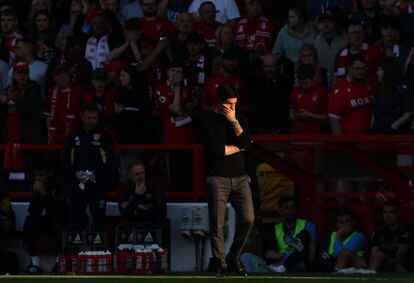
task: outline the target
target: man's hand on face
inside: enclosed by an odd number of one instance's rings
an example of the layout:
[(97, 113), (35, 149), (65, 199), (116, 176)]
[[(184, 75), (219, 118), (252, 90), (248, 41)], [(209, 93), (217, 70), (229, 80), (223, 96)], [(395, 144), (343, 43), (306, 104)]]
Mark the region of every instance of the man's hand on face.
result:
[(225, 116), (226, 119), (231, 122), (235, 120), (236, 119), (235, 114), (236, 116), (235, 110), (225, 104), (222, 104), (218, 109), (218, 113), (224, 116)]

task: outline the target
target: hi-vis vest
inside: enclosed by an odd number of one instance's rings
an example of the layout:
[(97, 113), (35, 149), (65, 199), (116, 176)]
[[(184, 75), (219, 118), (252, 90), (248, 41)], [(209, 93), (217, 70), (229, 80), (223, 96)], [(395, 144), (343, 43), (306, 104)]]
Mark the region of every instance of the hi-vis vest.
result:
[[(331, 233), (329, 249), (328, 253), (332, 256), (334, 257), (334, 244), (337, 238), (337, 232), (333, 232)], [(356, 232), (354, 232), (343, 241), (343, 245), (345, 245), (349, 242)], [(361, 250), (356, 253), (360, 257), (364, 255), (364, 251)]]
[[(293, 252), (295, 250), (294, 249), (290, 247), (285, 243), (284, 239), (285, 233), (283, 227), (283, 221), (282, 223), (276, 224), (275, 227), (275, 233), (278, 246), (278, 252), (287, 253)], [(305, 229), (306, 224), (307, 220), (299, 219), (297, 219), (294, 233), (291, 237), (296, 237), (299, 233)]]

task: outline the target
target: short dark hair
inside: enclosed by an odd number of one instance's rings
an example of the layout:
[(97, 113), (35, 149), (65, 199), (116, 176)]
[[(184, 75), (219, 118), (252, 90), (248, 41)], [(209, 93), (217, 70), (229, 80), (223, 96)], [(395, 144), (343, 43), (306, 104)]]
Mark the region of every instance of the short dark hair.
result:
[(289, 196), (285, 196), (285, 197), (280, 198), (278, 202), (278, 206), (280, 207), (285, 204), (290, 202), (294, 202), (296, 205), (296, 201), (295, 198)]
[(299, 18), (303, 20), (304, 23), (307, 23), (309, 20), (309, 16), (306, 10), (301, 7), (294, 7), (290, 9), (289, 10), (289, 11), (293, 11)]
[(99, 108), (96, 103), (91, 102), (89, 103), (85, 103), (81, 105), (81, 111), (80, 111), (83, 115), (86, 112), (95, 112), (100, 113)]
[(131, 161), (128, 165), (128, 171), (129, 171), (135, 166), (143, 166), (145, 169), (146, 165), (145, 167), (145, 163), (144, 161), (140, 159), (138, 159)]
[(354, 54), (356, 55), (351, 55), (348, 59), (348, 66), (352, 66), (356, 61), (361, 62), (367, 64), (367, 61), (365, 57), (359, 54)]
[(16, 42), (16, 43), (21, 42), (25, 44), (26, 45), (31, 45), (29, 46), (34, 47), (34, 41), (30, 38), (26, 37), (25, 37), (18, 39)]
[(296, 72), (296, 76), (298, 80), (312, 79), (315, 78), (316, 74), (316, 72), (315, 67), (309, 64), (301, 64), (298, 68)]
[(386, 29), (390, 28), (399, 31), (401, 30), (401, 26), (400, 26), (399, 22), (391, 17), (387, 16), (388, 17), (384, 17), (382, 21), (381, 21), (379, 26), (381, 30), (382, 29)]
[(94, 70), (92, 74), (92, 79), (95, 80), (107, 81), (108, 80), (108, 76), (106, 72), (103, 68), (98, 68)]
[(387, 206), (389, 207), (391, 206), (397, 209), (398, 211), (400, 208), (400, 203), (398, 201), (394, 200), (387, 200), (383, 203), (383, 207)]
[(33, 171), (41, 171), (52, 172), (53, 170), (53, 168), (50, 161), (45, 157), (43, 156), (35, 156), (34, 160), (32, 165)]
[(201, 34), (197, 32), (192, 32), (188, 37), (186, 41), (186, 43), (205, 44), (205, 40), (202, 34)]
[(204, 1), (204, 2), (200, 4), (199, 8), (199, 12), (201, 8), (206, 5), (211, 5), (216, 8), (216, 4), (215, 6), (214, 2), (210, 1)]
[(337, 219), (342, 216), (349, 216), (353, 219), (355, 219), (355, 215), (352, 209), (348, 207), (342, 207), (344, 208), (340, 208), (336, 211), (335, 218), (336, 219)]
[(363, 24), (359, 21), (354, 19), (353, 21), (352, 19), (351, 23), (350, 21), (347, 27), (347, 32), (348, 30), (351, 26), (360, 26), (363, 30), (364, 28)]
[(183, 64), (179, 61), (178, 60), (175, 60), (171, 61), (168, 65), (168, 69), (173, 68), (184, 68)]
[(17, 20), (18, 16), (17, 12), (15, 11), (17, 10), (11, 9), (7, 9), (3, 11), (2, 11), (0, 15), (0, 17), (12, 17)]
[(241, 61), (242, 51), (240, 47), (238, 46), (233, 46), (228, 48), (224, 51), (224, 52), (222, 56), (223, 58), (224, 59), (237, 61)]
[(128, 20), (127, 20), (124, 25), (124, 30), (133, 30), (138, 31), (142, 29), (142, 24), (140, 19), (138, 18), (132, 18)]
[(232, 86), (228, 84), (226, 84), (218, 86), (217, 91), (217, 98), (221, 101), (223, 102), (227, 100), (228, 99), (234, 98), (238, 98), (237, 92), (236, 92)]

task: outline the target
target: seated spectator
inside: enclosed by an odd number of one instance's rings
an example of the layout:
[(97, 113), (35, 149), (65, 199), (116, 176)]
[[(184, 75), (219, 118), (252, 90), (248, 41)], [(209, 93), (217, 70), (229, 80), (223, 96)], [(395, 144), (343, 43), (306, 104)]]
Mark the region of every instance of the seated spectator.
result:
[(216, 111), (218, 105), (217, 96), (217, 89), (220, 85), (227, 84), (233, 87), (235, 90), (239, 99), (238, 103), (240, 108), (240, 111), (245, 113), (249, 111), (250, 105), (249, 106), (250, 95), (246, 83), (242, 79), (239, 73), (239, 69), (243, 54), (243, 51), (238, 47), (230, 47), (223, 53), (222, 58), (223, 58), (221, 72), (217, 75), (210, 77), (207, 81), (201, 103), (201, 110), (205, 112), (212, 112)]
[(283, 220), (282, 222), (275, 225), (270, 225), (265, 232), (264, 246), (265, 253), (264, 260), (250, 253), (245, 253), (240, 256), (240, 260), (245, 267), (247, 272), (273, 272), (282, 273), (288, 271), (305, 271), (313, 262), (315, 254), (315, 242), (317, 235), (316, 227), (314, 223), (308, 220), (297, 218), (297, 208), (294, 198), (288, 197), (284, 197), (279, 200), (279, 213)]
[(124, 222), (151, 223), (161, 226), (166, 217), (166, 202), (163, 194), (163, 190), (156, 183), (152, 182), (146, 178), (146, 168), (143, 162), (139, 161), (136, 161), (130, 165), (129, 172), (129, 178), (125, 183), (121, 184), (117, 191), (118, 201), (119, 208)]
[(326, 69), (319, 67), (319, 56), (318, 52), (316, 48), (313, 44), (307, 43), (306, 43), (300, 48), (299, 53), (299, 63), (300, 65), (304, 64), (313, 66), (315, 70), (315, 75), (316, 83), (319, 85), (323, 85), (326, 89), (327, 87), (328, 90), (330, 85), (331, 87), (332, 79), (329, 75)]
[(55, 67), (53, 74), (55, 85), (49, 89), (45, 107), (45, 114), (48, 115), (49, 120), (48, 135), (48, 144), (63, 144), (67, 136), (75, 127), (79, 119), (79, 113), (81, 100), (84, 95), (84, 91), (81, 85), (71, 82), (70, 75), (69, 65), (63, 64)]
[[(34, 81), (41, 87), (41, 91), (42, 99), (43, 100), (46, 94), (46, 90), (44, 89), (46, 76), (48, 65), (36, 59), (36, 56), (34, 48), (34, 43), (32, 40), (25, 38), (17, 40), (15, 52), (15, 60), (23, 61), (28, 64), (29, 68), (29, 76), (30, 80)], [(8, 85), (10, 85), (12, 81), (13, 69), (14, 68), (10, 68), (8, 75)]]
[(294, 88), (291, 100), (291, 112), (290, 116), (293, 121), (291, 134), (324, 134), (328, 119), (327, 114), (327, 108), (328, 98), (326, 90), (322, 85), (317, 84), (315, 68), (311, 65), (300, 65), (296, 73), (296, 75), (298, 86)]
[(382, 37), (378, 44), (378, 46), (383, 52), (385, 58), (394, 58), (399, 61), (402, 69), (407, 59), (408, 54), (410, 50), (405, 46), (400, 43), (400, 26), (399, 22), (391, 18), (384, 18), (380, 25), (380, 31)]
[(329, 99), (328, 111), (330, 124), (333, 134), (367, 134), (370, 129), (372, 113), (374, 88), (367, 78), (367, 61), (363, 56), (355, 55), (348, 62), (348, 75), (340, 81), (338, 83), (334, 89)]
[(375, 133), (384, 134), (403, 132), (407, 132), (410, 118), (414, 110), (413, 100), (412, 96), (404, 82), (403, 76), (400, 67), (401, 67), (397, 60), (390, 58), (392, 59), (387, 59), (382, 63), (377, 72), (379, 85), (374, 97), (373, 106), (373, 129)]
[[(211, 0), (210, 2), (214, 4), (216, 12), (215, 13), (216, 21), (222, 24), (230, 23), (233, 24), (240, 18), (240, 13), (235, 0)], [(193, 0), (190, 6), (188, 11), (198, 17), (201, 6), (208, 1), (202, 0)]]
[[(0, 94), (0, 116), (2, 116), (1, 120), (5, 121), (4, 127), (0, 136), (0, 141), (1, 140), (5, 140), (11, 142), (17, 142), (31, 144), (44, 144), (46, 140), (43, 129), (42, 110), (40, 87), (33, 81), (29, 80), (29, 67), (24, 61), (19, 61), (14, 64), (13, 71), (13, 78), (11, 84), (5, 93)], [(1, 138), (4, 134), (5, 139)]]
[(330, 233), (324, 238), (321, 245), (322, 249), (321, 253), (317, 256), (316, 263), (318, 270), (327, 272), (331, 272), (335, 270), (339, 273), (355, 273), (357, 269), (366, 269), (367, 265), (363, 258), (365, 252), (367, 241), (366, 236), (355, 229), (355, 216), (353, 212), (350, 208), (341, 208), (336, 214), (336, 222), (337, 230)]
[(368, 74), (371, 78), (375, 78), (375, 73), (377, 69), (383, 58), (381, 51), (376, 47), (365, 42), (365, 37), (364, 28), (361, 23), (357, 22), (352, 22), (349, 26), (347, 30), (348, 42), (348, 46), (339, 51), (337, 55), (335, 70), (335, 82), (339, 81), (339, 80), (347, 75), (347, 67), (349, 58), (355, 55), (360, 55), (364, 57), (367, 64), (367, 68)]
[(18, 30), (18, 23), (17, 12), (14, 10), (2, 10), (0, 18), (1, 26), (0, 24), (1, 30), (1, 41), (4, 46), (0, 51), (0, 59), (6, 62), (10, 65), (14, 63), (17, 40), (21, 38), (22, 36)]
[(216, 8), (213, 2), (209, 1), (204, 1), (200, 6), (198, 10), (199, 16), (198, 21), (194, 25), (194, 30), (199, 33), (203, 35), (205, 41), (208, 47), (214, 48), (216, 45), (216, 37), (217, 31), (220, 27), (220, 23), (216, 21)]
[(183, 62), (187, 55), (187, 44), (186, 42), (189, 36), (189, 35), (193, 33), (193, 18), (191, 14), (187, 12), (182, 12), (179, 16), (177, 22), (177, 27), (178, 33), (176, 37), (171, 40), (171, 54), (174, 61)]
[(360, 0), (360, 8), (357, 14), (351, 17), (351, 21), (361, 23), (364, 29), (365, 33), (365, 38), (367, 43), (372, 44), (376, 43), (380, 38), (380, 30), (379, 30), (381, 22), (383, 18), (380, 12), (377, 8), (377, 1), (373, 0)]
[(262, 8), (260, 0), (245, 0), (246, 17), (238, 21), (234, 27), (235, 40), (235, 44), (247, 50), (251, 54), (255, 54), (262, 55), (271, 51), (274, 34), (275, 34), (275, 28), (271, 21), (262, 15)]
[(116, 94), (114, 104), (114, 125), (115, 135), (118, 143), (123, 144), (145, 144), (147, 140), (147, 134), (148, 130), (147, 125), (150, 113), (151, 113), (151, 100), (148, 92), (148, 88), (145, 87), (143, 74), (137, 71), (135, 67), (128, 65), (122, 69), (120, 76), (120, 87)]
[(285, 134), (289, 132), (290, 126), (289, 112), (290, 110), (290, 99), (294, 81), (294, 67), (292, 62), (285, 57), (272, 54), (268, 54), (262, 57), (262, 74), (258, 77), (252, 77), (251, 82), (249, 79), (249, 85), (255, 95), (252, 98), (252, 108), (251, 127), (253, 133), (264, 134)]
[(280, 31), (273, 46), (272, 53), (277, 54), (283, 55), (289, 59), (297, 65), (299, 60), (299, 50), (301, 46), (305, 43), (311, 42), (317, 34), (315, 30), (310, 26), (308, 24), (308, 20), (307, 16), (306, 11), (297, 8), (293, 8), (289, 10), (289, 18), (288, 22)]
[[(40, 234), (46, 232), (52, 234), (57, 242), (60, 235), (59, 231), (60, 213), (59, 208), (62, 204), (59, 198), (58, 191), (57, 192), (58, 186), (53, 179), (53, 171), (48, 160), (39, 160), (33, 165), (34, 180), (32, 187), (32, 196), (30, 201), (27, 215), (23, 226), (24, 244), (31, 258), (31, 264), (25, 272), (29, 274), (39, 274), (43, 273), (41, 266), (39, 255), (40, 255), (38, 244)], [(56, 254), (58, 246), (56, 243), (54, 246)]]
[(378, 271), (391, 272), (395, 271), (400, 272), (406, 272), (406, 265), (412, 251), (413, 243), (413, 237), (412, 232), (409, 227), (400, 221), (399, 203), (394, 201), (388, 201), (383, 204), (382, 213), (384, 224), (380, 226), (374, 231), (371, 242), (371, 253), (369, 263), (369, 269), (374, 272)]
[(198, 105), (202, 95), (202, 91), (206, 81), (209, 76), (211, 60), (210, 61), (207, 52), (205, 52), (206, 44), (202, 35), (198, 33), (193, 33), (188, 37), (187, 42), (187, 48), (188, 58), (184, 61), (185, 71), (185, 84), (189, 87), (192, 94), (191, 97), (195, 105)]
[(334, 18), (326, 13), (320, 16), (316, 26), (320, 34), (316, 36), (316, 37), (311, 43), (316, 47), (318, 56), (318, 63), (321, 68), (327, 70), (328, 76), (332, 80), (334, 72), (336, 56), (341, 49), (347, 45), (347, 40), (346, 36), (343, 31), (339, 29)]
[(85, 94), (83, 101), (87, 103), (95, 103), (98, 107), (100, 114), (99, 120), (101, 126), (107, 129), (113, 129), (114, 102), (114, 93), (108, 89), (108, 84), (109, 82), (107, 73), (102, 69), (96, 69), (92, 75), (92, 79), (93, 91)]

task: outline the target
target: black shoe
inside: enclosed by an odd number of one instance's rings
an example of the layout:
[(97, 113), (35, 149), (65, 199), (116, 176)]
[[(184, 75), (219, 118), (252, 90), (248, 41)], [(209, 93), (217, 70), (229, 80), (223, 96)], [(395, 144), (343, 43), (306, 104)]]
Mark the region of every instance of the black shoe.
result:
[(227, 265), (229, 273), (230, 272), (234, 272), (239, 275), (245, 277), (247, 277), (247, 273), (243, 265), (238, 259), (233, 259), (235, 260), (227, 260)]
[(227, 273), (227, 268), (223, 267), (219, 267), (216, 272), (216, 277), (217, 277), (221, 278), (226, 277)]
[(32, 265), (28, 267), (24, 272), (24, 274), (33, 275), (38, 275), (43, 274), (43, 270), (40, 268), (34, 265)]

